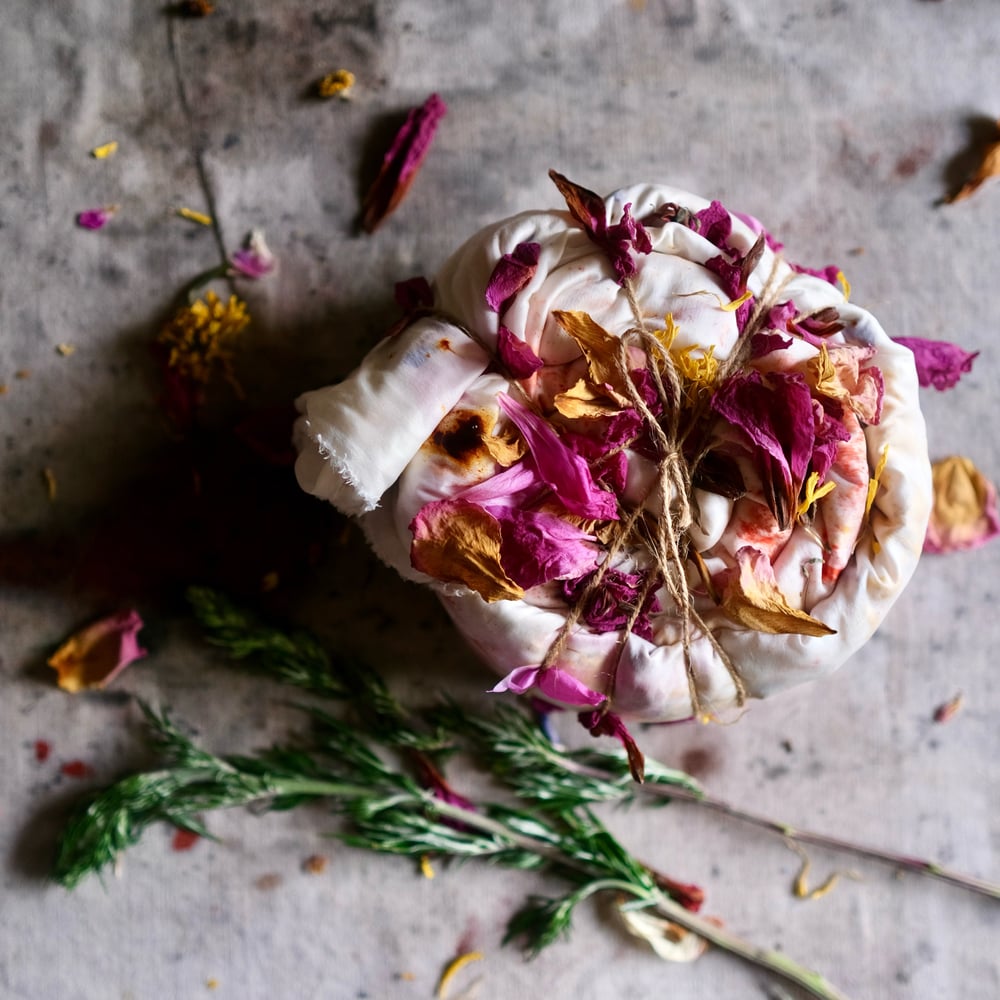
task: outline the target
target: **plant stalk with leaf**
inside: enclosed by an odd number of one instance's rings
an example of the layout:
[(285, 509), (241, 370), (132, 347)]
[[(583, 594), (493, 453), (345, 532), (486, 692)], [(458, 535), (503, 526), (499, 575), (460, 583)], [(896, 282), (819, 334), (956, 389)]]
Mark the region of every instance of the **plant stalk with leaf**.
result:
[[(705, 794), (689, 776), (654, 763), (647, 764), (645, 785), (631, 783), (625, 754), (595, 749), (567, 751), (553, 745), (528, 716), (505, 705), (490, 718), (474, 716), (448, 701), (419, 717), (402, 708), (377, 673), (351, 659), (332, 659), (312, 636), (267, 627), (213, 591), (193, 587), (188, 596), (209, 640), (237, 659), (288, 684), (323, 697), (348, 701), (357, 721), (347, 722), (314, 705), (304, 707), (312, 726), (301, 745), (272, 748), (253, 756), (218, 757), (198, 747), (165, 716), (143, 706), (154, 744), (164, 760), (161, 769), (124, 778), (86, 802), (65, 830), (53, 877), (69, 888), (114, 862), (154, 822), (165, 821), (197, 834), (210, 836), (200, 816), (213, 809), (252, 804), (284, 810), (309, 800), (328, 799), (349, 827), (341, 837), (353, 846), (418, 858), (428, 855), (481, 859), (517, 869), (548, 869), (570, 883), (569, 892), (557, 898), (531, 898), (511, 919), (506, 940), (521, 939), (534, 954), (568, 931), (575, 906), (598, 892), (614, 892), (623, 918), (634, 930), (637, 913), (657, 914), (674, 935), (685, 931), (764, 968), (820, 998), (843, 997), (829, 982), (781, 954), (754, 946), (697, 914), (701, 890), (672, 881), (635, 858), (612, 836), (592, 811), (593, 804), (651, 795), (705, 802)], [(460, 743), (489, 766), (515, 797), (515, 804), (471, 803), (452, 793), (441, 777), (436, 762)], [(960, 876), (956, 883), (998, 896), (997, 887)], [(803, 834), (767, 820), (767, 825), (790, 837)], [(389, 763), (385, 750), (396, 750), (403, 756)], [(826, 837), (825, 845), (854, 848)]]

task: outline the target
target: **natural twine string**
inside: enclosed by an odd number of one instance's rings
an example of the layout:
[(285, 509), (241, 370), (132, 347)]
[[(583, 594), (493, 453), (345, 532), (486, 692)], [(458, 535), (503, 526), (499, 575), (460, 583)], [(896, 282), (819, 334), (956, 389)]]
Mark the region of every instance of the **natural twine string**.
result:
[[(681, 644), (693, 713), (700, 716), (702, 709), (691, 648), (697, 634), (704, 637), (731, 677), (739, 707), (743, 705), (748, 694), (739, 670), (695, 605), (686, 569), (691, 545), (688, 531), (694, 519), (693, 481), (704, 450), (689, 463), (683, 452), (684, 438), (697, 421), (699, 411), (682, 427), (680, 403), (685, 387), (669, 350), (648, 327), (631, 280), (622, 285), (635, 323), (619, 340), (616, 362), (620, 387), (644, 420), (644, 428), (650, 431), (661, 454), (655, 479), (646, 498), (618, 523), (609, 543), (606, 557), (577, 598), (542, 661), (542, 670), (556, 665), (574, 629), (617, 556), (627, 544), (639, 542), (649, 555), (653, 566), (623, 628), (621, 643), (632, 631), (650, 594), (662, 583), (678, 614), (681, 632)], [(750, 358), (754, 334), (765, 328), (769, 315), (792, 275), (779, 276), (781, 258), (776, 256), (749, 318), (728, 356), (721, 362), (716, 377), (720, 381), (745, 368)], [(630, 350), (636, 346), (647, 356), (662, 415), (658, 420), (630, 377)], [(661, 513), (652, 523), (643, 516), (646, 500), (657, 492)], [(609, 705), (613, 700), (619, 658), (615, 661), (606, 689)], [(706, 399), (696, 400), (696, 407), (705, 407)]]

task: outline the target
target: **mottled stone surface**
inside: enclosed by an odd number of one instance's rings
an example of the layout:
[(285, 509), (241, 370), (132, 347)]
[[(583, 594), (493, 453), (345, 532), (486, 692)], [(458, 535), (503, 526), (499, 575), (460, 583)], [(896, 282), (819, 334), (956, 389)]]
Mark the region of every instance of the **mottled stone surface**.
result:
[[(195, 573), (253, 593), (266, 572), (281, 571), (273, 608), (298, 613), (380, 664), (404, 696), (444, 686), (474, 700), (491, 680), (460, 645), (434, 602), (373, 563), (356, 531), (287, 488), (287, 469), (260, 474), (220, 431), (198, 456), (185, 453), (164, 427), (148, 343), (181, 287), (261, 226), (281, 261), (279, 274), (241, 290), (255, 318), (237, 372), (253, 401), (277, 405), (347, 372), (395, 316), (392, 282), (434, 269), (480, 224), (524, 208), (557, 206), (549, 166), (600, 192), (640, 179), (666, 180), (763, 218), (803, 263), (844, 266), (855, 292), (892, 334), (952, 339), (982, 353), (975, 370), (949, 395), (925, 395), (933, 456), (968, 453), (991, 478), (1000, 476), (995, 298), (1000, 181), (956, 207), (941, 207), (1000, 108), (996, 0), (848, 2), (682, 0), (262, 2), (219, 2), (208, 19), (173, 18), (161, 4), (8, 0), (0, 34), (0, 247), (0, 446), (0, 996), (14, 998), (413, 998), (430, 996), (445, 961), (467, 945), (487, 953), (454, 990), (483, 975), (479, 997), (774, 997), (763, 974), (715, 952), (691, 966), (665, 965), (623, 935), (600, 905), (580, 911), (573, 936), (528, 965), (500, 943), (504, 923), (527, 891), (556, 886), (538, 877), (468, 866), (424, 880), (408, 861), (365, 856), (323, 838), (335, 825), (322, 808), (258, 818), (239, 812), (211, 818), (220, 841), (172, 851), (170, 830), (155, 830), (126, 858), (119, 878), (87, 882), (71, 895), (43, 880), (61, 815), (80, 791), (146, 760), (132, 694), (166, 705), (218, 750), (246, 750), (280, 738), (295, 722), (275, 691), (236, 674), (198, 644), (175, 599)], [(838, 675), (753, 708), (736, 726), (648, 729), (641, 737), (650, 754), (694, 772), (714, 793), (760, 813), (1000, 878), (996, 589), (1000, 544), (972, 553), (926, 559), (878, 637)], [(849, 997), (995, 997), (1000, 994), (997, 903), (861, 861), (814, 850), (814, 879), (848, 866), (861, 875), (813, 903), (791, 897), (798, 858), (773, 835), (680, 804), (665, 811), (614, 812), (607, 819), (643, 859), (707, 889), (708, 908), (734, 931), (824, 971)], [(56, 689), (44, 657), (75, 626), (134, 600), (147, 616), (150, 654), (107, 692), (74, 698)], [(437, 90), (451, 109), (408, 199), (373, 237), (356, 233), (359, 195), (400, 115)], [(317, 78), (342, 65), (358, 76), (353, 101), (319, 102), (310, 95)], [(120, 211), (99, 233), (75, 227), (76, 212), (113, 203)], [(188, 517), (192, 463), (206, 471), (207, 516)], [(962, 690), (965, 708), (946, 726), (931, 721), (935, 707)], [(224, 385), (211, 402), (220, 429), (237, 404)], [(215, 214), (215, 230), (176, 218), (179, 205)], [(60, 764), (81, 758), (94, 773), (82, 780), (60, 774)], [(309, 536), (328, 544), (318, 566), (303, 555)], [(98, 162), (88, 150), (115, 138), (117, 155)], [(322, 874), (301, 870), (313, 854), (330, 855)], [(43, 469), (55, 474), (56, 499), (47, 498)], [(35, 760), (38, 739), (52, 744), (48, 761)]]

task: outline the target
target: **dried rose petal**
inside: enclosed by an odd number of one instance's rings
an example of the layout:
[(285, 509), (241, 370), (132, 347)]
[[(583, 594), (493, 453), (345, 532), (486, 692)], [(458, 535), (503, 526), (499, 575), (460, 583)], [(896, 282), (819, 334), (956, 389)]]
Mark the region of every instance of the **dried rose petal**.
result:
[(570, 674), (556, 667), (544, 668), (536, 666), (523, 666), (513, 670), (492, 689), (490, 693), (498, 693), (509, 692), (521, 695), (532, 689), (553, 701), (572, 706), (591, 706), (595, 708), (604, 704), (606, 700), (606, 696), (589, 688)]
[(564, 444), (549, 423), (506, 394), (500, 394), (497, 399), (501, 409), (510, 418), (524, 437), (540, 476), (550, 487), (567, 510), (580, 516), (605, 520), (618, 520), (617, 503), (614, 495), (596, 486), (587, 463)]
[(230, 256), (230, 263), (233, 269), (241, 275), (251, 279), (257, 280), (266, 276), (275, 270), (277, 262), (274, 255), (266, 244), (263, 233), (259, 230), (253, 230), (246, 239), (244, 246)]
[(943, 391), (953, 387), (959, 380), (962, 374), (970, 372), (974, 361), (980, 352), (967, 352), (953, 343), (921, 338), (897, 337), (894, 341), (908, 348), (913, 352), (920, 385)]
[(384, 157), (379, 173), (362, 202), (362, 226), (370, 234), (396, 208), (405, 196), (429, 150), (440, 121), (448, 109), (438, 94), (432, 93), (422, 106), (411, 110)]
[(580, 713), (577, 720), (594, 736), (608, 735), (619, 739), (625, 749), (632, 778), (638, 783), (642, 783), (644, 778), (644, 757), (635, 740), (620, 717), (615, 712), (597, 710)]
[(924, 546), (924, 552), (938, 553), (977, 548), (1000, 533), (1000, 517), (998, 513), (996, 488), (975, 466), (969, 458), (953, 456), (934, 463), (932, 467), (934, 502)]
[[(955, 203), (971, 196), (987, 180), (1000, 176), (1000, 141), (993, 141), (983, 152), (979, 165), (970, 179), (953, 195), (946, 199), (947, 203)], [(996, 124), (1000, 127), (1000, 121)]]
[(85, 210), (77, 214), (76, 221), (79, 227), (89, 230), (98, 230), (103, 228), (109, 221), (117, 209), (113, 206), (107, 206), (107, 207)]
[(487, 303), (494, 312), (502, 315), (513, 296), (529, 282), (537, 269), (541, 249), (540, 244), (533, 242), (524, 242), (517, 245), (512, 253), (504, 254), (495, 266), (488, 283), (485, 294)]
[(130, 663), (147, 655), (147, 651), (139, 646), (137, 634), (145, 626), (137, 611), (132, 609), (117, 613), (95, 622), (70, 637), (47, 662), (58, 674), (58, 684), (64, 690), (75, 693), (86, 689), (103, 688), (113, 681)]
[(544, 363), (524, 341), (517, 337), (506, 327), (502, 325), (498, 328), (497, 350), (501, 361), (513, 378), (518, 380), (526, 378), (543, 367)]
[(585, 229), (593, 242), (605, 252), (615, 272), (619, 284), (623, 284), (636, 273), (637, 267), (631, 251), (648, 254), (652, 251), (651, 241), (642, 223), (631, 216), (631, 203), (624, 205), (622, 218), (618, 223), (609, 226), (607, 222), (605, 200), (592, 191), (576, 184), (554, 170), (550, 170), (549, 175), (565, 199), (571, 214)]

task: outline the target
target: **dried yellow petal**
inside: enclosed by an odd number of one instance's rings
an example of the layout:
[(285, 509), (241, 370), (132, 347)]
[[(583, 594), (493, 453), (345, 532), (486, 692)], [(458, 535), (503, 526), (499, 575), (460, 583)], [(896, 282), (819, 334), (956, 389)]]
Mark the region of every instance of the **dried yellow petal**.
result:
[(435, 995), (439, 1000), (445, 1000), (451, 982), (459, 971), (470, 963), (483, 960), (484, 954), (477, 951), (471, 951), (460, 955), (450, 961), (443, 971), (438, 983)]
[(752, 291), (748, 290), (738, 298), (721, 305), (722, 312), (734, 312), (753, 297)]
[(433, 879), (435, 876), (435, 872), (428, 855), (425, 854), (420, 856), (419, 861), (420, 870), (423, 877), (429, 880)]
[(738, 568), (733, 571), (723, 593), (720, 608), (731, 620), (748, 628), (770, 634), (799, 634), (817, 637), (835, 634), (835, 630), (805, 612), (791, 607), (776, 584), (770, 562), (764, 553), (745, 547), (737, 553)]
[(955, 203), (969, 197), (984, 183), (991, 178), (1000, 176), (1000, 140), (996, 140), (985, 149), (979, 165), (971, 178), (950, 198), (946, 199), (947, 203)]
[(553, 401), (558, 412), (570, 419), (604, 417), (618, 413), (627, 402), (619, 394), (599, 391), (585, 380), (581, 379), (570, 389), (557, 395)]
[(845, 300), (849, 301), (852, 289), (850, 283), (842, 270), (838, 270), (836, 277), (841, 286)]
[(883, 473), (887, 463), (888, 451), (888, 445), (884, 445), (872, 477), (869, 481), (866, 500), (865, 511), (865, 518), (869, 516), (880, 483), (880, 479)]
[(925, 551), (942, 552), (979, 547), (1000, 532), (1000, 517), (997, 506), (997, 494), (994, 486), (976, 467), (969, 458), (958, 456), (952, 456), (932, 464), (932, 479), (934, 502), (924, 547)]
[(576, 342), (587, 361), (591, 382), (596, 386), (609, 385), (616, 388), (621, 388), (622, 378), (618, 360), (621, 341), (601, 327), (587, 312), (557, 310), (551, 314), (559, 324)]
[(47, 467), (42, 470), (42, 475), (49, 501), (51, 502), (56, 500), (58, 490), (56, 477), (54, 471)]
[(805, 484), (805, 490), (803, 498), (797, 507), (796, 516), (800, 518), (819, 500), (833, 491), (836, 485), (835, 481), (829, 480), (817, 489), (818, 473), (814, 471), (810, 475)]
[(205, 213), (185, 207), (180, 207), (175, 210), (178, 216), (189, 221), (208, 227), (212, 226), (213, 222), (212, 217)]
[(105, 159), (113, 155), (117, 150), (119, 145), (117, 141), (110, 141), (91, 149), (91, 156), (96, 159), (101, 160)]
[(56, 350), (62, 357), (67, 357), (75, 353), (76, 349), (74, 345), (67, 343), (61, 343), (56, 345)]
[(320, 97), (327, 99), (335, 97), (342, 99), (348, 99), (356, 81), (355, 75), (347, 69), (338, 69), (322, 78), (317, 85), (317, 91)]

